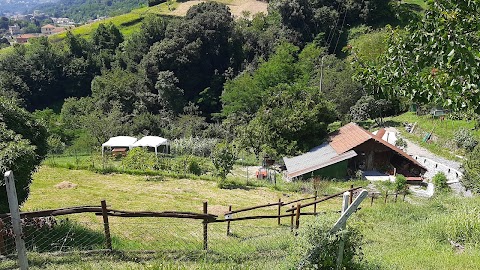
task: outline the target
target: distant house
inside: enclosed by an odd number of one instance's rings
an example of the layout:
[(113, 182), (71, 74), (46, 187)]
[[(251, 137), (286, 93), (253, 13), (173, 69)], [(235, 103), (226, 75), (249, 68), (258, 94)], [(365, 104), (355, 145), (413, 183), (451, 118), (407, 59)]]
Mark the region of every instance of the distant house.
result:
[(41, 27), (41, 33), (45, 35), (50, 35), (54, 33), (55, 33), (55, 31), (56, 27), (54, 25), (48, 24)]
[(305, 178), (316, 176), (327, 178), (345, 178), (354, 174), (357, 170), (379, 172), (388, 176), (398, 173), (405, 175), (407, 179), (416, 180), (427, 170), (413, 158), (395, 146), (387, 142), (382, 139), (384, 132), (379, 132), (375, 135), (364, 129), (354, 123), (349, 123), (330, 135), (328, 141), (304, 154), (291, 158), (285, 157), (284, 161), (287, 171), (286, 175), (288, 179)]
[(23, 44), (28, 42), (31, 38), (35, 38), (36, 36), (32, 34), (23, 34), (16, 37), (16, 42), (20, 44)]
[(9, 26), (9, 31), (10, 35), (15, 35), (20, 33), (20, 26), (18, 24), (14, 24), (16, 25)]

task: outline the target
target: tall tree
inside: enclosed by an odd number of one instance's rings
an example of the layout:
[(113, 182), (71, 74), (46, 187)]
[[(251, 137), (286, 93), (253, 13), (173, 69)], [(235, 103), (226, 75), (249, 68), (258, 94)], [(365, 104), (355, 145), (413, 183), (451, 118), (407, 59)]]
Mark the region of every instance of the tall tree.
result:
[(480, 24), (476, 23), (480, 20), (480, 1), (462, 0), (458, 1), (448, 0), (431, 1), (422, 21), (408, 27), (406, 31), (397, 30), (392, 32), (388, 45), (389, 49), (379, 65), (368, 65), (364, 64), (358, 77), (371, 92), (385, 96), (403, 96), (417, 102), (441, 104), (445, 107), (454, 110), (470, 110), (480, 112), (480, 56), (477, 49), (480, 45)]

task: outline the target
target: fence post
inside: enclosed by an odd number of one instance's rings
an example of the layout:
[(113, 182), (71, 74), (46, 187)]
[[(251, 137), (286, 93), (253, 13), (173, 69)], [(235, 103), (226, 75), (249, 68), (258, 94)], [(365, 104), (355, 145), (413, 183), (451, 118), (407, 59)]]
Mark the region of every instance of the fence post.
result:
[(282, 203), (281, 205), (282, 201), (280, 197), (278, 201), (279, 202), (278, 207), (278, 217), (279, 215), (277, 222), (278, 220), (278, 225), (281, 225), (281, 219), (280, 217), (281, 213), (281, 209)]
[(291, 208), (292, 210), (291, 215), (292, 213), (291, 218), (291, 223), (290, 221), (291, 224), (290, 225), (292, 233), (293, 231), (294, 218), (293, 211), (294, 207), (292, 204)]
[(0, 255), (2, 255), (2, 254), (6, 255), (5, 245), (4, 238), (4, 232), (3, 234), (4, 225), (3, 221), (0, 217)]
[[(208, 248), (208, 224), (206, 220), (204, 220), (203, 223), (203, 250), (207, 250)], [(205, 201), (203, 203), (203, 212), (204, 214), (208, 214), (208, 203), (209, 202)]]
[(349, 204), (352, 204), (353, 200), (353, 190), (354, 186), (353, 183), (350, 187), (349, 200)]
[[(231, 232), (230, 231), (230, 221), (228, 221), (227, 224), (227, 236), (229, 236)], [(232, 205), (229, 205), (229, 210), (227, 211), (231, 212), (232, 210)]]
[(101, 201), (102, 213), (105, 234), (106, 240), (106, 248), (112, 251), (112, 245), (110, 232), (108, 216), (108, 212), (106, 202), (107, 201), (103, 200)]
[[(342, 234), (341, 238), (342, 237), (339, 243), (339, 247), (337, 261), (337, 269), (341, 269), (342, 261), (343, 261), (343, 257), (345, 242)], [(341, 212), (341, 216), (344, 214), (350, 204), (349, 202), (351, 201), (351, 197), (350, 195), (352, 191), (348, 192), (345, 192), (343, 195), (343, 199)], [(346, 227), (346, 222), (342, 227), (342, 229), (345, 229)]]
[(385, 194), (384, 204), (385, 203), (387, 203), (388, 191), (388, 189)]
[(394, 200), (395, 204), (397, 202), (398, 192), (398, 190), (395, 195), (395, 202)]
[(296, 217), (295, 228), (298, 229), (299, 227), (300, 219), (299, 221), (300, 217), (300, 210), (301, 205), (302, 204), (298, 203), (296, 209)]
[[(317, 199), (317, 190), (315, 190), (314, 195), (314, 201), (318, 200)], [(317, 212), (317, 205), (315, 202), (314, 207), (314, 214), (318, 213)]]
[(28, 269), (28, 263), (26, 251), (25, 244), (23, 237), (18, 200), (13, 173), (14, 172), (10, 171), (5, 172), (4, 177), (8, 199), (11, 218), (13, 228), (15, 236), (15, 240), (18, 257), (19, 268), (22, 270)]
[(374, 199), (375, 194), (373, 193), (372, 192), (371, 201), (371, 207), (373, 205)]

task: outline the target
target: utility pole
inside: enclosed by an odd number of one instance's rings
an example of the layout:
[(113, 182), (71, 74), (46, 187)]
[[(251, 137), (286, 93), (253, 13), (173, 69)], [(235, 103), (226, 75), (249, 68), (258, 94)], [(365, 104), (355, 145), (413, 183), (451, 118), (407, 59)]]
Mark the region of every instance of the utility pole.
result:
[(319, 89), (322, 94), (323, 75), (323, 71), (324, 57), (326, 56), (322, 56), (321, 61), (321, 65), (320, 80), (319, 84), (320, 88)]

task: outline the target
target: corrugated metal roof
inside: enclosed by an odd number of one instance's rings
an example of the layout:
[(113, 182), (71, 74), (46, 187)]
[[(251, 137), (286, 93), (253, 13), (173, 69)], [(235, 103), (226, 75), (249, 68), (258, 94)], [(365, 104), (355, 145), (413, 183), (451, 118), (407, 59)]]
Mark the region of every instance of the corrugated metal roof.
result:
[(338, 130), (331, 135), (329, 140), (330, 144), (337, 153), (340, 154), (350, 150), (355, 147), (367, 141), (372, 138), (372, 135), (354, 123), (349, 123)]
[(290, 158), (284, 157), (284, 162), (288, 172), (287, 176), (290, 178), (295, 177), (320, 169), (339, 162), (353, 157), (357, 155), (353, 150), (339, 155), (327, 142), (317, 147), (304, 154), (294, 157)]

